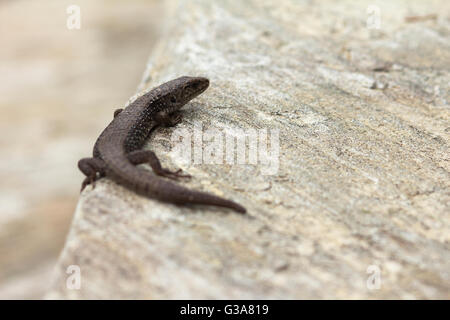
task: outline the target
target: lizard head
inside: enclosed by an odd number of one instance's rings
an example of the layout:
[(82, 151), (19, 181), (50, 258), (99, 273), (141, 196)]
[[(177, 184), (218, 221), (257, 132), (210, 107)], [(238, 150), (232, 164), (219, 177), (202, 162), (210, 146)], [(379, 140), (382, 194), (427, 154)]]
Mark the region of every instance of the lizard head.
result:
[(209, 79), (202, 77), (192, 77), (185, 76), (172, 80), (165, 84), (168, 88), (167, 93), (165, 100), (166, 105), (170, 105), (170, 109), (174, 111), (179, 109), (188, 102), (199, 95), (207, 89), (209, 85)]

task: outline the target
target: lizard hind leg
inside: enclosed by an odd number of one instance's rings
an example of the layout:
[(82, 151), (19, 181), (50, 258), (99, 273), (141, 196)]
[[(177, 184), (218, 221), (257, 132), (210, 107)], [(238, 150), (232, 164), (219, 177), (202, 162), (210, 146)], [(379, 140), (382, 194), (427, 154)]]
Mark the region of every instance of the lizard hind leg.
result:
[(182, 174), (182, 169), (178, 169), (177, 171), (171, 171), (167, 169), (162, 167), (160, 162), (156, 155), (153, 151), (147, 150), (138, 150), (132, 152), (128, 154), (128, 158), (131, 163), (135, 165), (147, 163), (150, 165), (155, 174), (175, 180), (177, 180), (180, 178), (191, 178), (190, 174)]
[(84, 158), (79, 160), (78, 167), (80, 170), (86, 177), (82, 183), (81, 192), (87, 185), (92, 184), (95, 189), (95, 181), (100, 177), (105, 176), (105, 170), (106, 164), (102, 159), (96, 158)]

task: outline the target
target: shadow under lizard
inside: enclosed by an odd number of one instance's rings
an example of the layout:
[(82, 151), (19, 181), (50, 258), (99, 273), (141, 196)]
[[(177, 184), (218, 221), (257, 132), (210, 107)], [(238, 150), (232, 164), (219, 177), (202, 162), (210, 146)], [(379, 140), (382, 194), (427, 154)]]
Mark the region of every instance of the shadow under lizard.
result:
[(78, 167), (87, 176), (82, 184), (81, 191), (89, 184), (94, 184), (97, 179), (106, 176), (139, 194), (170, 203), (181, 204), (195, 204), (210, 205), (230, 208), (240, 213), (246, 213), (246, 208), (232, 201), (207, 193), (188, 189), (174, 183), (151, 174), (148, 170), (136, 167), (136, 165), (148, 163), (156, 175), (175, 180), (182, 178), (187, 178), (191, 176), (181, 173), (181, 169), (177, 171), (171, 171), (162, 167), (155, 153), (149, 150), (141, 150), (151, 132), (158, 126), (174, 126), (182, 120), (179, 111), (185, 104), (206, 90), (209, 85), (209, 80), (202, 77), (185, 77), (172, 80), (157, 87), (138, 98), (125, 109), (119, 109), (114, 112), (114, 119), (100, 135), (95, 144), (92, 158), (83, 158), (78, 163)]

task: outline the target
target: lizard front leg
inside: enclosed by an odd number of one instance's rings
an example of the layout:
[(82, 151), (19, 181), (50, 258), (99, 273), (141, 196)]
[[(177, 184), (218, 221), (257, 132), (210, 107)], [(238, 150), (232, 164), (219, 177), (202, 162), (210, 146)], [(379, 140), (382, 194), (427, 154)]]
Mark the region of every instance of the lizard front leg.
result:
[[(137, 150), (127, 154), (128, 160), (135, 165), (146, 163), (150, 165), (155, 174), (175, 180), (177, 180), (180, 178), (191, 178), (191, 176), (187, 174), (181, 174), (182, 170), (172, 171), (162, 167), (160, 162), (158, 158), (154, 152), (149, 150)], [(169, 113), (165, 111), (161, 111), (154, 116), (156, 124), (150, 131), (149, 135), (156, 128), (161, 125), (166, 127), (170, 127), (174, 126), (179, 123), (183, 119), (181, 113), (177, 111), (175, 112)]]
[(82, 173), (86, 175), (86, 177), (82, 183), (81, 191), (88, 185), (92, 183), (95, 188), (95, 181), (100, 177), (105, 176), (105, 170), (106, 164), (102, 159), (98, 158), (84, 158), (78, 161), (78, 167)]
[(164, 111), (160, 111), (159, 113), (155, 114), (154, 119), (157, 123), (157, 124), (162, 125), (166, 127), (171, 127), (181, 122), (182, 118), (181, 112), (177, 111), (170, 113), (168, 113)]
[[(182, 118), (182, 117), (181, 113), (176, 111), (177, 112), (168, 113), (164, 111), (160, 111), (154, 116), (153, 120), (155, 121), (155, 125), (152, 126), (147, 135), (147, 139), (149, 138), (154, 131), (156, 129), (161, 126), (168, 127), (172, 127), (181, 122)], [(116, 112), (118, 111), (120, 110), (116, 110)]]
[(153, 151), (147, 150), (137, 150), (127, 154), (128, 160), (135, 165), (146, 163), (150, 165), (155, 174), (175, 180), (177, 180), (180, 178), (191, 178), (191, 176), (187, 174), (181, 174), (182, 170), (180, 169), (176, 171), (171, 171), (162, 167), (160, 162), (156, 155)]
[(113, 115), (114, 118), (116, 118), (123, 110), (121, 107), (120, 109), (116, 109)]

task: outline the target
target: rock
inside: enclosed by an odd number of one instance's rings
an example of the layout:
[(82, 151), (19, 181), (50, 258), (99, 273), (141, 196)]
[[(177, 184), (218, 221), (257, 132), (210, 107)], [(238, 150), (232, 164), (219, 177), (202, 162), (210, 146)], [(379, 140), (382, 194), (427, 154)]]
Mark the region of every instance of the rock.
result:
[[(449, 209), (449, 90), (443, 90), (449, 83), (448, 19), (438, 19), (421, 24), (404, 22), (404, 17), (425, 10), (439, 13), (450, 12), (447, 2), (380, 2), (380, 31), (366, 26), (368, 1), (349, 4), (331, 2), (307, 3), (281, 0), (271, 1), (218, 3), (209, 1), (168, 2), (168, 27), (150, 61), (141, 86), (141, 92), (180, 75), (207, 76), (211, 82), (210, 88), (185, 108), (183, 122), (176, 128), (159, 130), (150, 143), (165, 165), (173, 169), (180, 166), (194, 177), (186, 186), (231, 198), (247, 207), (248, 215), (239, 215), (227, 210), (201, 206), (176, 206), (141, 197), (107, 179), (100, 180), (95, 189), (89, 188), (81, 195), (69, 236), (59, 262), (54, 285), (46, 298), (91, 299), (199, 299), (384, 298), (450, 298)], [(249, 129), (271, 141), (269, 145), (257, 144), (257, 154), (250, 145), (237, 152), (237, 159), (231, 164), (223, 161), (225, 156), (212, 154), (216, 164), (205, 163), (209, 143), (193, 139), (194, 155), (190, 162), (172, 151), (171, 141), (178, 129), (195, 136), (196, 127), (200, 133), (214, 132), (223, 138), (228, 134), (239, 137)], [(376, 64), (397, 66), (379, 72), (371, 70)], [(372, 83), (390, 83), (382, 90), (371, 90)], [(268, 159), (261, 150), (264, 145), (271, 151)], [(235, 163), (243, 155), (249, 155), (241, 164)]]

